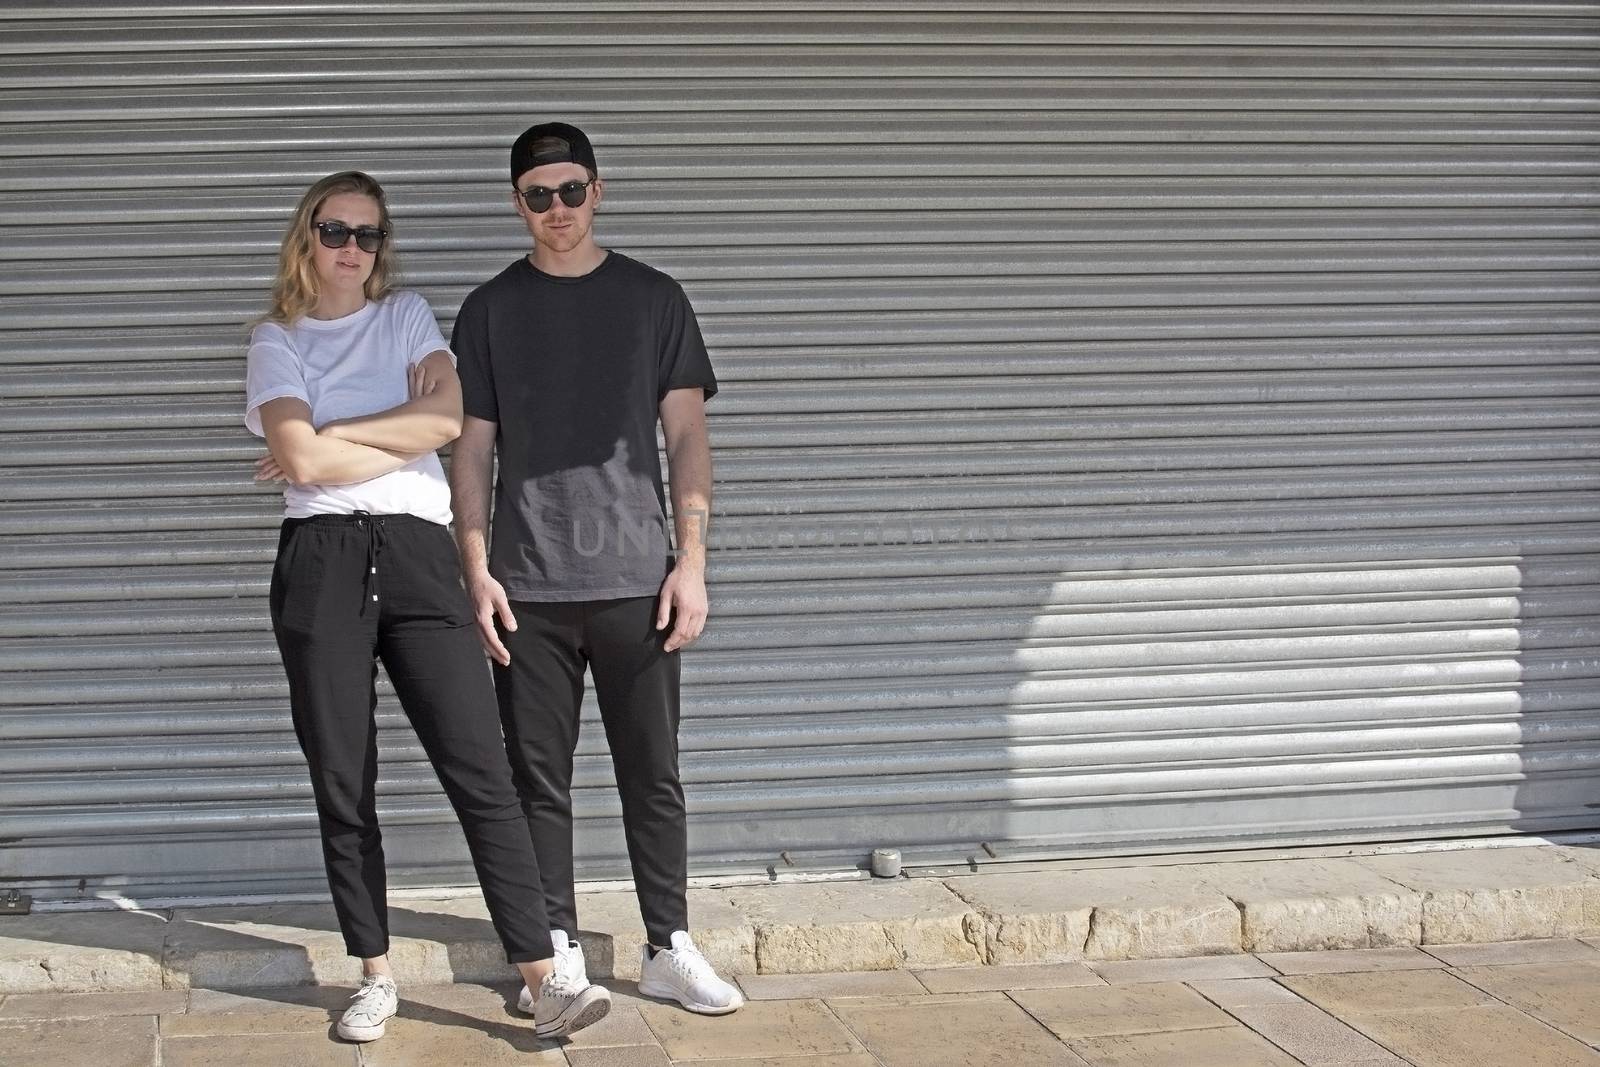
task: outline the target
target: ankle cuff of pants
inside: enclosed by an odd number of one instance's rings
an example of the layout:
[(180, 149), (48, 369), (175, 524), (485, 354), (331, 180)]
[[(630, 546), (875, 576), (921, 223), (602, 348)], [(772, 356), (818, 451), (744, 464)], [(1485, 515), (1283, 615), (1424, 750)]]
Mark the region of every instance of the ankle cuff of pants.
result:
[(648, 944), (664, 948), (671, 946), (671, 932), (682, 930), (687, 932), (689, 928), (686, 921), (669, 926), (663, 930), (646, 930), (646, 940)]
[(508, 952), (507, 959), (509, 963), (514, 964), (536, 962), (554, 959), (554, 954), (552, 949), (545, 949), (542, 953), (538, 950), (529, 950), (518, 952)]
[(373, 951), (365, 951), (366, 946), (355, 946), (347, 943), (347, 951), (350, 956), (362, 959), (367, 959), (387, 956), (390, 947), (386, 944)]

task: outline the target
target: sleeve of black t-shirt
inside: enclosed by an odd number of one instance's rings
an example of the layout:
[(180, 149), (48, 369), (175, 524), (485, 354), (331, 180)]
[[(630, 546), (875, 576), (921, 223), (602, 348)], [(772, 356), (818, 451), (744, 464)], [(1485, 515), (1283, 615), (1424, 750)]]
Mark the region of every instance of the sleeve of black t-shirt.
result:
[(718, 386), (693, 308), (681, 286), (674, 282), (666, 303), (661, 330), (661, 347), (658, 356), (658, 402), (672, 389), (697, 387), (703, 388), (705, 400), (717, 394)]
[(464, 302), (458, 314), (452, 331), (451, 348), (457, 356), (457, 371), (461, 386), (464, 415), (498, 423), (498, 407), (488, 349), (488, 333), (484, 305), (475, 291)]

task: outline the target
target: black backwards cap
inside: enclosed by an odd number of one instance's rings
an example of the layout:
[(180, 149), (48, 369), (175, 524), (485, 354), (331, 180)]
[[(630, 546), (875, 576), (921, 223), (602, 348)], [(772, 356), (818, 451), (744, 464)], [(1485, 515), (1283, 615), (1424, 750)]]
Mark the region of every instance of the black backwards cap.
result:
[(598, 170), (593, 149), (586, 135), (573, 125), (559, 122), (548, 122), (531, 126), (519, 136), (512, 147), (510, 155), (511, 180), (514, 184), (525, 172), (536, 167), (552, 163), (572, 162), (582, 165), (595, 174)]

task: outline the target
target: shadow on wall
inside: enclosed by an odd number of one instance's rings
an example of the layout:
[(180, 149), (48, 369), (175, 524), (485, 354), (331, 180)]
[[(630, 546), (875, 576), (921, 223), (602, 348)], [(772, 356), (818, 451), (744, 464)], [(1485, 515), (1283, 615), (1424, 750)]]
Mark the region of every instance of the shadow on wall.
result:
[[(1600, 831), (1600, 625), (1600, 545), (1586, 539), (1556, 555), (1531, 558), (1524, 567), (1525, 587), (1519, 599), (1523, 643), (1521, 699), (1517, 761), (1506, 765), (1514, 785), (1509, 828), (1539, 834), (1567, 831)], [(1575, 840), (1576, 847), (1600, 848), (1600, 840)]]
[[(1160, 852), (1322, 842), (1383, 841), (1594, 825), (1593, 716), (1570, 653), (1587, 630), (1555, 614), (1585, 605), (1563, 595), (1524, 592), (1558, 586), (1573, 574), (1566, 559), (1505, 554), (1461, 555), (1462, 537), (1404, 534), (1354, 543), (1328, 538), (1242, 545), (1221, 539), (1119, 552), (1039, 542), (990, 546), (936, 563), (937, 553), (909, 548), (898, 559), (908, 571), (919, 555), (931, 573), (865, 577), (825, 593), (803, 584), (722, 604), (719, 633), (741, 623), (777, 652), (743, 652), (762, 676), (761, 700), (780, 705), (763, 724), (741, 690), (697, 690), (695, 712), (728, 715), (686, 727), (685, 774), (695, 784), (694, 855), (714, 856), (747, 828), (791, 843), (780, 862), (859, 864), (871, 846), (900, 846), (908, 863), (987, 862), (1043, 855)], [(768, 764), (787, 780), (770, 790), (718, 784), (716, 775)], [(1004, 571), (1002, 560), (1036, 568), (1049, 556), (1071, 567), (1056, 582)], [(739, 806), (760, 810), (759, 822), (740, 823)], [(994, 569), (964, 575), (978, 557)], [(699, 753), (719, 741), (733, 751)], [(878, 575), (897, 566), (878, 556)]]

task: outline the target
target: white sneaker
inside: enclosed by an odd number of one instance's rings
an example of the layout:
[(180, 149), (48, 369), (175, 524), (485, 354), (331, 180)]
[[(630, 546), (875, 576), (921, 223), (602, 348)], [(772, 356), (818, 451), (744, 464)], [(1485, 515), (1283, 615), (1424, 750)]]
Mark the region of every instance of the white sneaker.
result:
[(648, 945), (642, 950), (641, 975), (638, 987), (641, 994), (652, 997), (675, 1000), (690, 1011), (711, 1016), (732, 1013), (744, 1004), (744, 998), (735, 986), (718, 977), (709, 963), (695, 946), (687, 931), (676, 931), (671, 935), (670, 948), (656, 952), (653, 957)]
[(518, 1010), (535, 1016), (535, 1031), (540, 1036), (562, 1036), (597, 1022), (610, 1012), (611, 999), (608, 991), (589, 982), (581, 946), (568, 938), (564, 930), (552, 930), (555, 972), (541, 983), (540, 996), (536, 1001), (526, 984), (519, 992)]
[(539, 997), (531, 1003), (531, 1009), (535, 1022), (535, 1033), (541, 1037), (559, 1037), (568, 1035), (601, 1020), (609, 1013), (611, 1002), (607, 991), (593, 984), (578, 989), (561, 975), (553, 972), (541, 982)]
[[(586, 974), (586, 963), (580, 942), (570, 939), (565, 931), (553, 928), (551, 935), (554, 952), (554, 965), (557, 973), (581, 990), (591, 985)], [(525, 984), (519, 993), (518, 1010), (532, 1015), (534, 1000), (531, 992)], [(609, 1001), (609, 992), (600, 987), (605, 999)]]
[(398, 1000), (396, 984), (390, 975), (374, 974), (364, 977), (362, 987), (350, 998), (355, 1001), (343, 1014), (336, 1028), (338, 1036), (351, 1042), (367, 1042), (383, 1037), (387, 1020), (397, 1014)]
[(565, 930), (552, 930), (551, 934), (555, 955), (555, 966), (567, 979), (582, 987), (590, 985), (586, 972), (586, 962), (580, 942), (569, 938)]

